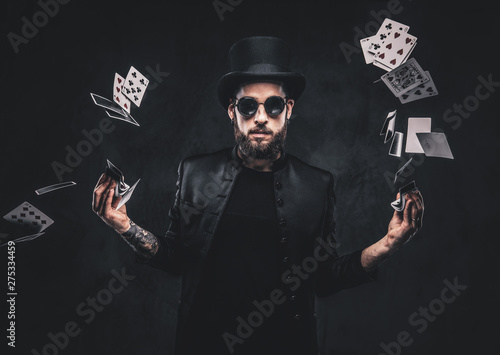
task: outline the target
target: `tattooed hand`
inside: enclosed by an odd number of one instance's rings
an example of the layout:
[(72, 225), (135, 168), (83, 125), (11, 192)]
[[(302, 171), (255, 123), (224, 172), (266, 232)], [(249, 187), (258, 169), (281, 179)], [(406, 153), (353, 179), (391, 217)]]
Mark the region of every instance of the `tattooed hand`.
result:
[(104, 173), (100, 178), (94, 190), (93, 199), (93, 211), (107, 224), (116, 230), (132, 247), (138, 254), (145, 258), (150, 258), (155, 255), (159, 247), (158, 239), (151, 233), (137, 225), (127, 216), (126, 205), (121, 206), (117, 211), (116, 209), (121, 197), (114, 197), (114, 189), (116, 185), (115, 181)]
[(121, 198), (114, 196), (114, 189), (117, 183), (113, 179), (105, 174), (102, 174), (94, 190), (93, 199), (93, 211), (107, 224), (113, 228), (119, 233), (121, 234), (128, 230), (130, 226), (125, 205), (121, 206), (117, 211), (116, 208)]

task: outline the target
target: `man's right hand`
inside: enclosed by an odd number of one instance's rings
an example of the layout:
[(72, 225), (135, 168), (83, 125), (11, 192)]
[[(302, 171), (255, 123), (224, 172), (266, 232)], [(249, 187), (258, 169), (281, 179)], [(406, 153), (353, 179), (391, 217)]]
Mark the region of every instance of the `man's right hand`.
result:
[(125, 205), (121, 206), (117, 211), (116, 208), (122, 197), (114, 197), (114, 190), (117, 183), (104, 173), (101, 176), (94, 190), (93, 197), (93, 211), (100, 216), (101, 219), (108, 225), (115, 229), (118, 233), (122, 234), (130, 228), (130, 220), (127, 215)]

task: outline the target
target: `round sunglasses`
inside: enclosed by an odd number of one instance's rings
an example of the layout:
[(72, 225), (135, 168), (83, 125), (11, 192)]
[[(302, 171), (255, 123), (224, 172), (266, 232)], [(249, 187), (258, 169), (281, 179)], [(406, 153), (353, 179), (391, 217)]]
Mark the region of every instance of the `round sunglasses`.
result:
[(239, 99), (235, 105), (242, 116), (249, 117), (253, 116), (257, 111), (260, 104), (263, 104), (266, 112), (270, 116), (277, 116), (282, 113), (285, 107), (287, 101), (285, 96), (285, 98), (278, 96), (269, 96), (264, 103), (258, 103), (255, 98), (251, 97), (243, 97)]

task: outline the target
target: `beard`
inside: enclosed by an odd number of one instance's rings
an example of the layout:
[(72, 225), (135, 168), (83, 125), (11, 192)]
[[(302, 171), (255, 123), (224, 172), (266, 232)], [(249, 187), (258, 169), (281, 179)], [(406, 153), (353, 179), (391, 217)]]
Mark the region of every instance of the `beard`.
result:
[(239, 147), (239, 149), (243, 155), (249, 158), (254, 159), (276, 160), (278, 158), (278, 154), (283, 150), (286, 134), (287, 132), (288, 120), (286, 120), (284, 125), (278, 132), (274, 133), (266, 127), (252, 129), (248, 132), (250, 133), (255, 130), (258, 130), (265, 133), (272, 133), (271, 141), (264, 141), (264, 138), (256, 138), (252, 139), (241, 131), (236, 120), (234, 122), (234, 128), (235, 140)]

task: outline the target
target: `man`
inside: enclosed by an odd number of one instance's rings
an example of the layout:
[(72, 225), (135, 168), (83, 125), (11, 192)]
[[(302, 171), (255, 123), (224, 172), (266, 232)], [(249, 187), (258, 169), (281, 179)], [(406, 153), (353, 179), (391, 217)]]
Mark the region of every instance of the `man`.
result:
[(169, 213), (171, 223), (165, 237), (156, 236), (131, 221), (127, 215), (125, 205), (115, 211), (119, 199), (114, 196), (115, 182), (103, 173), (94, 191), (93, 209), (105, 222), (116, 230), (135, 249), (137, 260), (182, 275), (182, 288), (178, 314), (176, 354), (317, 354), (314, 306), (314, 296), (323, 297), (374, 279), (378, 265), (412, 237), (422, 225), (423, 201), (419, 191), (406, 194), (406, 205), (403, 212), (395, 212), (384, 237), (369, 247), (339, 257), (335, 251), (334, 192), (333, 176), (330, 172), (311, 166), (286, 153), (283, 146), (294, 104), (306, 87), (303, 75), (288, 71), (289, 49), (282, 40), (271, 37), (251, 37), (235, 42), (229, 53), (232, 71), (221, 78), (218, 85), (219, 102), (226, 108), (234, 128), (236, 146), (218, 152), (184, 159), (179, 166), (175, 202)]

